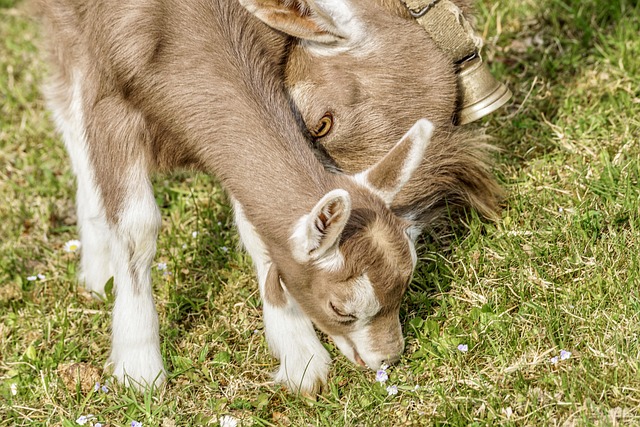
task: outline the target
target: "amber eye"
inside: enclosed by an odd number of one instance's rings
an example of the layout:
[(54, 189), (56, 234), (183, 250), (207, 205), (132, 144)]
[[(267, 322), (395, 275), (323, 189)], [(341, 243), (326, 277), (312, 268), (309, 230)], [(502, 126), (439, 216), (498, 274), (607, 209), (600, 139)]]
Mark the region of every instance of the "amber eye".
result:
[(311, 135), (315, 138), (321, 138), (325, 136), (329, 133), (332, 128), (333, 124), (333, 117), (330, 112), (326, 112), (320, 120), (314, 129), (310, 129)]

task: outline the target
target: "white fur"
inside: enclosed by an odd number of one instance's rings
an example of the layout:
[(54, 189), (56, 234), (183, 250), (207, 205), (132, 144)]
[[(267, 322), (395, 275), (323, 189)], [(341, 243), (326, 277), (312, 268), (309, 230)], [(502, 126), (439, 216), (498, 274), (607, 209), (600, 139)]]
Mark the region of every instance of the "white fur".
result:
[(334, 56), (348, 52), (357, 57), (363, 57), (379, 48), (375, 34), (367, 32), (365, 24), (355, 15), (353, 6), (346, 0), (315, 0), (316, 6), (320, 9), (322, 13), (329, 17), (331, 21), (329, 27), (334, 27), (339, 35), (344, 39), (341, 42), (328, 44), (311, 41), (301, 40), (301, 42), (311, 54), (322, 57)]
[(430, 142), (434, 126), (428, 119), (419, 119), (410, 129), (396, 145), (396, 147), (406, 143), (408, 139), (412, 142), (409, 155), (405, 159), (400, 171), (400, 176), (394, 187), (390, 190), (384, 191), (374, 188), (370, 183), (368, 179), (368, 173), (378, 165), (375, 165), (368, 169), (353, 176), (355, 181), (383, 199), (388, 206), (392, 205), (393, 200), (397, 194), (409, 180), (422, 161), (425, 152)]
[(151, 266), (156, 250), (156, 239), (161, 223), (160, 213), (154, 199), (153, 190), (146, 171), (138, 164), (134, 164), (129, 172), (127, 199), (122, 209), (117, 227), (112, 234), (112, 257), (115, 270), (116, 299), (113, 310), (112, 333), (112, 352), (108, 363), (113, 370), (113, 375), (121, 381), (134, 385), (162, 384), (165, 376), (160, 348), (158, 320), (152, 293)]
[[(92, 165), (87, 150), (87, 143), (85, 132), (81, 82), (83, 78), (80, 72), (74, 71), (70, 104), (61, 103), (55, 96), (49, 96), (49, 106), (58, 130), (61, 134), (70, 157), (74, 173), (77, 178), (76, 206), (78, 224), (82, 246), (81, 266), (79, 278), (89, 291), (104, 297), (104, 285), (113, 274), (110, 256), (109, 238), (110, 234), (101, 198), (95, 184), (95, 179)], [(45, 88), (45, 93), (52, 94), (57, 89), (50, 86)]]
[(417, 253), (415, 247), (415, 243), (417, 239), (421, 233), (421, 228), (416, 225), (411, 225), (407, 230), (407, 236), (409, 243), (413, 267), (415, 269), (418, 260)]
[(366, 273), (356, 280), (354, 285), (352, 287), (352, 296), (344, 303), (344, 308), (346, 312), (354, 314), (361, 321), (368, 322), (369, 319), (377, 314), (381, 307), (380, 303), (375, 293), (375, 290)]
[(334, 249), (329, 251), (322, 257), (318, 259), (314, 262), (314, 265), (326, 272), (332, 273), (341, 270), (344, 266), (345, 261), (344, 256), (341, 250), (336, 246)]
[(263, 302), (263, 311), (266, 339), (272, 354), (280, 360), (280, 366), (274, 377), (275, 382), (285, 384), (289, 389), (303, 393), (314, 393), (320, 384), (326, 383), (330, 362), (330, 356), (317, 337), (312, 323), (295, 301), (286, 291), (286, 286), (282, 284), (286, 294), (287, 304), (284, 308), (270, 304), (265, 296), (265, 288), (267, 276), (271, 264), (266, 247), (253, 226), (245, 216), (241, 205), (237, 200), (232, 199), (238, 232), (245, 248), (252, 258), (257, 273), (260, 290)]
[(373, 342), (371, 331), (372, 325), (359, 326), (347, 337), (332, 336), (332, 338), (342, 352), (354, 363), (359, 363), (355, 358), (355, 351), (370, 369), (376, 370), (384, 363), (393, 363), (398, 357), (402, 351), (404, 344), (402, 338), (402, 330), (398, 320), (396, 331), (390, 331), (391, 336), (389, 340), (390, 343), (395, 341), (397, 343), (393, 349), (393, 354), (384, 353), (379, 350), (382, 346), (381, 343)]
[(354, 345), (362, 359), (370, 369), (378, 369), (380, 366), (386, 359), (388, 355), (380, 354), (374, 350), (378, 346), (371, 342), (370, 326), (365, 326), (356, 329), (356, 330), (348, 336)]

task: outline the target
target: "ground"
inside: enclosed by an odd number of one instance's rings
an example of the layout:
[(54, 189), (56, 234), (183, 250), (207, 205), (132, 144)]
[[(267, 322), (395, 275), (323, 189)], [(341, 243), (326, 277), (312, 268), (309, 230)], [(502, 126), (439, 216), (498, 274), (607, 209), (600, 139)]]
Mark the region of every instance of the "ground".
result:
[[(147, 426), (243, 425), (342, 426), (459, 425), (601, 426), (640, 425), (640, 276), (639, 271), (640, 197), (640, 8), (635, 0), (485, 0), (477, 3), (477, 27), (486, 39), (485, 56), (495, 75), (515, 93), (509, 105), (481, 122), (498, 148), (495, 171), (507, 193), (500, 220), (492, 225), (471, 216), (446, 249), (431, 242), (422, 243), (419, 265), (401, 312), (408, 347), (400, 362), (387, 370), (388, 380), (381, 385), (374, 372), (361, 372), (327, 343), (335, 358), (326, 392), (314, 402), (287, 393), (268, 381), (276, 364), (266, 349), (256, 284), (249, 259), (240, 251), (225, 197), (210, 177), (185, 173), (156, 178), (155, 189), (164, 220), (153, 276), (161, 325), (162, 351), (171, 374), (167, 387), (153, 394), (139, 394), (111, 383), (101, 372), (109, 348), (109, 315), (111, 303), (92, 300), (75, 281), (79, 252), (65, 252), (65, 243), (77, 238), (73, 202), (74, 183), (62, 144), (53, 129), (39, 91), (46, 70), (38, 51), (38, 27), (14, 0), (0, 0), (0, 327), (0, 426), (73, 426), (92, 414), (86, 425), (130, 426), (133, 420)], [(387, 386), (397, 386), (397, 394), (389, 394)]]

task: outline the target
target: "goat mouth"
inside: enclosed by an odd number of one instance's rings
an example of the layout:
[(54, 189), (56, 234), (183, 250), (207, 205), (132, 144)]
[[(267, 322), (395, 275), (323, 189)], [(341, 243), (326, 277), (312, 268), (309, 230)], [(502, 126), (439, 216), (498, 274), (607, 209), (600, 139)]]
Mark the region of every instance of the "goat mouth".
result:
[(366, 368), (367, 366), (363, 359), (360, 356), (358, 352), (355, 348), (353, 348), (354, 356), (355, 361), (361, 366)]

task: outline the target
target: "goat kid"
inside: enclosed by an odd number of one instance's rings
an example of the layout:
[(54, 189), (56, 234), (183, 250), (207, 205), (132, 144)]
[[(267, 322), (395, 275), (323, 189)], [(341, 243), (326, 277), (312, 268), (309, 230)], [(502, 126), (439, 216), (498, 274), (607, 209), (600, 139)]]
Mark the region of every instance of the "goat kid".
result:
[[(478, 128), (453, 126), (452, 119), (457, 109), (458, 95), (455, 66), (436, 46), (426, 32), (409, 13), (401, 0), (299, 0), (295, 1), (239, 0), (247, 9), (269, 26), (289, 36), (292, 46), (286, 59), (286, 85), (303, 121), (312, 135), (323, 163), (348, 173), (356, 173), (369, 167), (385, 155), (413, 123), (421, 117), (429, 117), (436, 129), (428, 152), (413, 177), (394, 200), (392, 208), (396, 214), (409, 219), (430, 230), (437, 228), (461, 210), (473, 209), (488, 218), (495, 218), (502, 192), (491, 172), (490, 154), (494, 151)], [(471, 8), (468, 0), (453, 0), (468, 16)]]
[(113, 276), (116, 296), (112, 318), (112, 348), (108, 363), (115, 377), (128, 384), (143, 386), (164, 381), (166, 375), (160, 352), (158, 319), (153, 300), (150, 271), (161, 221), (149, 177), (152, 172), (187, 167), (215, 174), (231, 197), (240, 236), (254, 262), (263, 303), (266, 338), (272, 352), (281, 362), (274, 379), (295, 391), (314, 394), (326, 380), (330, 358), (314, 331), (314, 324), (330, 336), (351, 361), (375, 369), (398, 358), (404, 347), (398, 309), (416, 262), (411, 223), (396, 217), (388, 207), (419, 165), (432, 133), (432, 124), (420, 119), (401, 140), (374, 165), (355, 175), (328, 173), (316, 158), (292, 112), (283, 84), (281, 62), (286, 50), (285, 40), (255, 19), (233, 0), (40, 0), (53, 72), (44, 93), (66, 146), (77, 178), (77, 213), (82, 243), (81, 278), (88, 290), (102, 296), (106, 281)]

